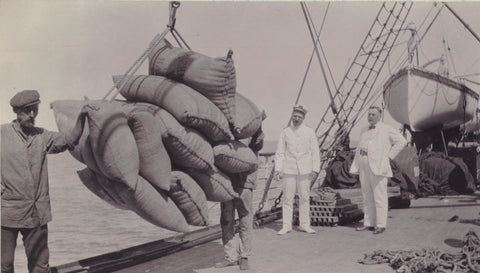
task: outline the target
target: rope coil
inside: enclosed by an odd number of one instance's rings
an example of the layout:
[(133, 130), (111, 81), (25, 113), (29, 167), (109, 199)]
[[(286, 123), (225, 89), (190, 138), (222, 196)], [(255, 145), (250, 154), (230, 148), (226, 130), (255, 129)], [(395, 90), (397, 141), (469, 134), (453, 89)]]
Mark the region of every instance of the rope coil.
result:
[(421, 272), (480, 272), (480, 240), (474, 231), (469, 231), (464, 237), (464, 244), (461, 252), (456, 254), (446, 253), (434, 248), (424, 248), (420, 250), (401, 250), (397, 251), (381, 250), (377, 250), (370, 254), (364, 254), (364, 257), (357, 262), (369, 265), (387, 263), (398, 272), (420, 273)]

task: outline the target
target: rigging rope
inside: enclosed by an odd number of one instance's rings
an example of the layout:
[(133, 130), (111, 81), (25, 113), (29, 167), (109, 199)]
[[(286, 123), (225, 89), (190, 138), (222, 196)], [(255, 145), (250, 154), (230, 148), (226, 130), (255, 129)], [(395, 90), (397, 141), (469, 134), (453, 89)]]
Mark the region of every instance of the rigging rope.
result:
[[(319, 31), (317, 32), (314, 25), (313, 21), (309, 15), (308, 8), (305, 3), (301, 3), (302, 8), (308, 26), (314, 43), (314, 48), (312, 51), (303, 80), (302, 81), (299, 92), (295, 101), (295, 104), (297, 104), (299, 100), (310, 68), (314, 53), (316, 53), (321, 66), (322, 65), (320, 57), (318, 53), (317, 44), (318, 43), (323, 55), (326, 60), (326, 56), (320, 43), (320, 35), (323, 28), (330, 3), (328, 3)], [(264, 194), (261, 201), (258, 206), (258, 209), (255, 215), (257, 215), (263, 209), (271, 183), (274, 177), (274, 167), (273, 167), (267, 180), (267, 182), (264, 190)], [(272, 209), (276, 208), (280, 203), (283, 192), (282, 190), (279, 195), (275, 200), (274, 205)], [(333, 84), (335, 85), (332, 74), (328, 65), (328, 62), (326, 61), (330, 74)], [(316, 34), (316, 38), (313, 37), (313, 35), (310, 24), (313, 26), (313, 30)], [(325, 78), (326, 84), (329, 85), (325, 76)]]
[(469, 79), (463, 78), (464, 81), (468, 81), (469, 82), (480, 86), (480, 82), (477, 82)]
[(314, 48), (316, 52), (316, 55), (318, 59), (322, 72), (325, 82), (328, 94), (329, 95), (331, 104), (332, 110), (335, 114), (336, 110), (335, 103), (333, 98), (332, 91), (328, 82), (328, 80), (326, 76), (324, 66), (323, 68), (323, 63), (321, 60), (316, 41), (313, 33), (312, 28), (308, 19), (308, 16), (306, 10), (306, 5), (304, 2), (300, 2), (300, 4), (302, 8), (303, 13), (307, 22), (308, 29), (311, 37), (314, 44)]
[[(307, 76), (310, 69), (314, 54), (315, 54), (315, 48), (314, 48), (311, 53), (303, 79), (298, 93), (295, 102), (296, 105), (298, 103), (303, 90), (304, 85), (306, 81)], [(319, 40), (320, 34), (323, 28), (327, 13), (329, 9), (330, 3), (330, 1), (327, 6), (327, 8), (324, 15), (322, 23), (318, 32), (316, 30), (314, 31), (319, 34), (317, 34), (316, 42), (320, 42)], [(330, 67), (328, 66), (328, 62), (326, 63), (331, 75)], [(325, 55), (322, 48), (322, 53), (325, 57)], [(335, 82), (332, 83), (335, 85)], [(336, 85), (335, 88), (336, 90)]]
[(174, 1), (170, 2), (169, 9), (169, 23), (166, 28), (161, 34), (157, 34), (149, 45), (149, 46), (135, 62), (129, 67), (120, 80), (119, 83), (115, 84), (111, 88), (101, 100), (106, 100), (109, 95), (116, 89), (117, 89), (110, 100), (114, 100), (126, 83), (127, 76), (132, 75), (136, 72), (147, 58), (152, 49), (156, 47), (169, 32), (173, 32), (176, 20), (175, 16), (177, 8), (180, 6), (180, 2)]
[[(374, 70), (374, 66), (371, 67), (373, 68), (367, 67), (364, 65), (368, 63), (368, 58), (370, 57), (369, 55), (367, 59), (362, 66), (362, 68), (366, 68), (369, 72), (364, 82), (363, 80), (363, 87), (367, 86), (368, 87), (366, 83), (370, 75)], [(372, 85), (371, 85), (367, 93), (367, 97), (369, 96), (372, 89)], [(347, 118), (348, 118), (351, 113), (352, 113), (353, 107), (352, 107), (348, 113)], [(378, 76), (379, 71), (375, 71), (376, 72), (377, 72), (375, 77), (373, 80), (375, 81)], [(360, 73), (359, 72), (358, 75), (355, 80), (357, 83), (360, 75)], [(360, 108), (361, 109), (363, 108), (365, 104), (365, 100), (364, 100)], [(390, 29), (388, 37), (386, 38), (388, 39), (391, 34), (393, 34), (391, 30)], [(378, 61), (379, 57), (379, 55), (375, 60), (374, 64)], [(387, 22), (392, 14), (393, 13), (390, 13), (388, 19), (387, 17)], [(391, 50), (392, 46), (390, 46), (388, 50), (388, 52)], [(357, 98), (359, 97), (361, 92), (359, 92)], [(398, 38), (398, 33), (395, 37), (395, 41), (397, 36)], [(384, 28), (383, 28), (381, 32), (383, 32)], [(382, 68), (380, 66), (379, 70)], [(382, 36), (381, 34), (379, 38)], [(394, 42), (393, 40), (393, 44), (395, 44)], [(385, 45), (386, 44), (382, 45), (385, 46)], [(393, 25), (392, 28), (394, 27)], [(383, 62), (385, 61), (384, 59)]]
[[(325, 60), (325, 64), (327, 68), (333, 85), (336, 91), (337, 90), (338, 90), (328, 61), (324, 50), (320, 40), (320, 34), (323, 28), (328, 10), (329, 10), (330, 2), (329, 2), (326, 9), (325, 14), (323, 18), (321, 26), (316, 39), (322, 53), (323, 59)], [(316, 29), (315, 25), (310, 13), (309, 9), (307, 8), (306, 10), (308, 14), (308, 17), (315, 32), (317, 32)], [(305, 3), (305, 7), (307, 7), (306, 5)]]
[(418, 46), (430, 29), (440, 14), (440, 13), (445, 5), (441, 5), (441, 6), (434, 17), (421, 37), (417, 41), (415, 46)]
[[(466, 69), (464, 73), (468, 72), (469, 71), (474, 67), (475, 67), (476, 64), (480, 62), (480, 55), (472, 64), (468, 69)], [(474, 73), (470, 75), (463, 75), (463, 77), (470, 76), (476, 76), (480, 75), (480, 73)]]
[[(352, 121), (354, 121), (364, 106), (371, 94), (373, 87), (386, 60), (398, 36), (399, 32), (393, 29), (401, 29), (413, 3), (383, 3), (367, 35), (339, 87), (337, 92), (334, 96), (334, 101), (338, 108), (338, 112), (333, 118), (329, 115), (330, 109), (325, 111), (316, 129), (317, 133), (322, 131), (322, 135), (319, 140), (322, 153), (324, 153), (321, 168), (323, 171), (325, 165), (335, 156), (337, 148), (348, 135), (353, 125)], [(342, 122), (338, 122), (340, 115), (342, 115)], [(377, 50), (379, 47), (384, 49)], [(375, 41), (373, 44), (369, 41)]]
[(471, 29), (469, 25), (464, 22), (458, 15), (447, 3), (443, 2), (443, 5), (459, 20), (472, 35), (476, 38), (479, 43), (480, 41), (480, 37)]

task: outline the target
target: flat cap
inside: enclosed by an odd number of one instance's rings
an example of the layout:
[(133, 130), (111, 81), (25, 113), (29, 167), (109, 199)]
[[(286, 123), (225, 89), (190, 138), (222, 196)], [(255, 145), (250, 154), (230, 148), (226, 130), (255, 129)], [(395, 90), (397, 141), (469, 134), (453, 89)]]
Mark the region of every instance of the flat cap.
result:
[(40, 103), (40, 96), (37, 90), (24, 90), (19, 92), (11, 98), (10, 103), (10, 105), (14, 108), (22, 108), (26, 107)]
[(303, 113), (305, 115), (306, 115), (308, 111), (305, 106), (299, 105), (298, 104), (293, 107), (293, 111), (297, 111)]

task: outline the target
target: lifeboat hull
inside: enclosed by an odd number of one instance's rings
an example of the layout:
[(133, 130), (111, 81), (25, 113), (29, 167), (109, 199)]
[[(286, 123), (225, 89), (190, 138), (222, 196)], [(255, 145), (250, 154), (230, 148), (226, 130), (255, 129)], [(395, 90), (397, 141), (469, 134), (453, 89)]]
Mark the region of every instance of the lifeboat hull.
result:
[(386, 107), (393, 119), (398, 122), (409, 126), (412, 131), (424, 131), (437, 128), (442, 129), (448, 129), (465, 123), (471, 120), (475, 115), (478, 103), (478, 94), (466, 86), (444, 76), (417, 68), (409, 67), (401, 70), (392, 76), (385, 84), (383, 94)]

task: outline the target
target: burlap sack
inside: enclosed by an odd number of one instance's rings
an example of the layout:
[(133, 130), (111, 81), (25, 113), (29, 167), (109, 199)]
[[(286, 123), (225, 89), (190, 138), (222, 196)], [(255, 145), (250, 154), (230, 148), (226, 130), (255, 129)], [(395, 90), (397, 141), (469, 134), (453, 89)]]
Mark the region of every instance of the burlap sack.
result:
[(168, 194), (182, 212), (188, 224), (196, 226), (204, 226), (208, 225), (208, 206), (205, 194), (198, 184), (188, 175), (180, 171), (173, 171), (172, 173), (171, 186)]
[(258, 161), (257, 157), (253, 151), (246, 145), (239, 141), (236, 140), (228, 142), (219, 144), (213, 147), (215, 161), (215, 165), (221, 170), (226, 173), (235, 173), (250, 172), (256, 170), (258, 167)]
[(214, 165), (214, 159), (213, 150), (209, 142), (199, 133), (195, 130), (181, 125), (171, 114), (161, 108), (155, 116), (165, 129), (165, 133), (162, 136), (163, 142), (172, 161), (179, 166), (197, 169), (211, 169)]
[[(59, 131), (63, 133), (67, 133), (71, 131), (75, 124), (76, 119), (82, 108), (84, 104), (88, 103), (88, 101), (78, 100), (60, 100), (52, 102), (50, 106), (53, 110), (56, 123)], [(89, 133), (88, 124), (88, 119), (86, 121), (83, 132), (78, 144), (74, 149), (69, 151), (74, 158), (96, 172), (100, 172), (92, 153), (91, 148), (90, 141), (88, 138)]]
[(235, 96), (236, 110), (235, 120), (234, 125), (232, 132), (236, 139), (242, 139), (250, 137), (255, 134), (262, 124), (262, 122), (265, 117), (265, 113), (259, 110), (257, 106), (250, 100), (244, 96), (237, 92)]
[(217, 106), (201, 94), (186, 85), (173, 81), (161, 76), (134, 76), (126, 77), (126, 84), (120, 89), (122, 76), (114, 76), (113, 78), (122, 95), (129, 101), (139, 101), (152, 103), (166, 110), (174, 116), (181, 124), (198, 130), (212, 142), (225, 141), (233, 138), (228, 122), (224, 115)]
[(89, 110), (88, 114), (89, 136), (92, 152), (98, 167), (103, 175), (112, 180), (121, 181), (134, 190), (137, 185), (137, 179), (139, 171), (139, 155), (135, 139), (127, 123), (127, 117), (119, 108), (118, 103), (103, 101), (95, 104), (100, 108), (97, 110)]
[(110, 196), (116, 196), (121, 199), (120, 202), (146, 220), (154, 225), (171, 230), (181, 232), (188, 232), (190, 229), (182, 213), (173, 201), (166, 193), (161, 190), (157, 190), (146, 180), (139, 176), (137, 186), (134, 190), (121, 183), (109, 179), (103, 175), (97, 174), (87, 168), (77, 172), (83, 183), (94, 183), (104, 185), (104, 189), (110, 193)]
[(186, 49), (174, 47), (164, 38), (151, 52), (149, 56), (149, 74), (163, 76), (185, 84), (196, 90), (202, 94), (215, 104), (225, 115), (228, 121), (233, 125), (235, 118), (235, 102), (236, 74), (231, 49), (225, 57), (212, 58), (202, 54)]
[[(77, 171), (81, 181), (88, 189), (98, 197), (114, 207), (125, 210), (129, 210), (128, 205), (122, 201), (119, 192), (115, 191), (116, 186), (112, 185), (112, 182), (107, 179), (97, 179), (94, 171), (88, 168), (86, 168), (80, 171)], [(128, 190), (128, 186), (120, 186), (127, 190)]]
[(130, 112), (128, 119), (128, 123), (133, 133), (139, 154), (139, 172), (147, 181), (151, 182), (154, 186), (166, 191), (170, 190), (170, 185), (171, 165), (169, 156), (162, 142), (162, 135), (166, 133), (166, 128), (161, 126), (157, 119), (147, 109), (137, 108), (137, 110)]
[(204, 191), (208, 201), (221, 202), (229, 201), (238, 196), (238, 195), (234, 190), (232, 186), (231, 182), (227, 175), (221, 172), (218, 168), (214, 167), (213, 169), (203, 170), (198, 170), (190, 168), (183, 168), (182, 170), (192, 177), (200, 186)]

